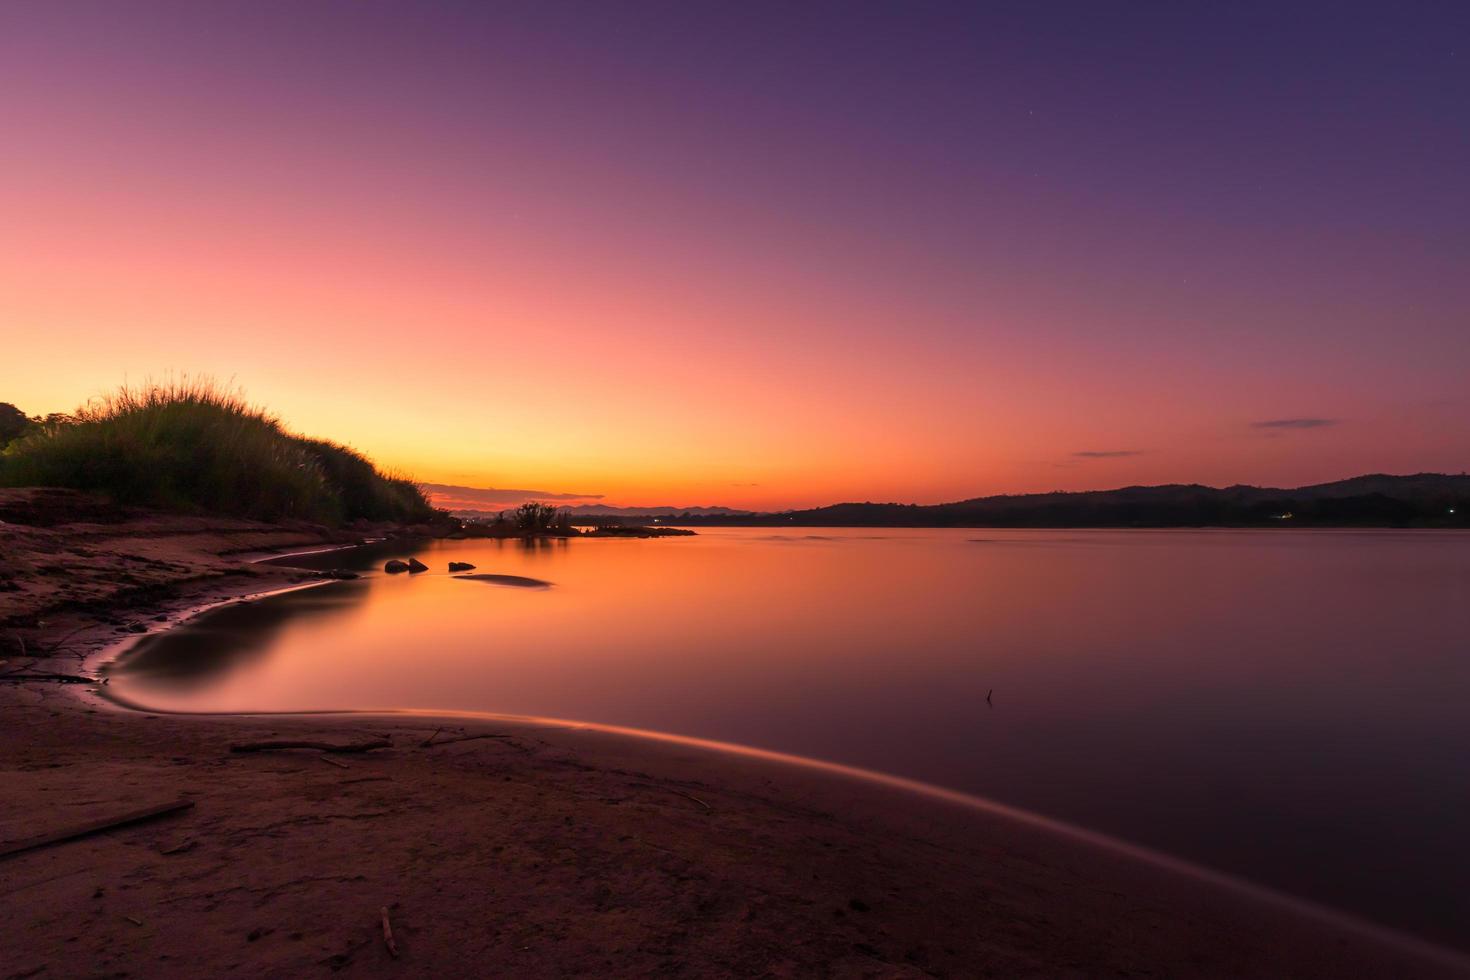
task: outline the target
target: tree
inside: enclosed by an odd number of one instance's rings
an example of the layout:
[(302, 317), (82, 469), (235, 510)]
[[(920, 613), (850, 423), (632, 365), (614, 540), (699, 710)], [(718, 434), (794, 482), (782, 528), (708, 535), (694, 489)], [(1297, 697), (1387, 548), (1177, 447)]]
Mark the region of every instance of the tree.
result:
[(0, 449), (11, 441), (24, 433), (31, 423), (27, 416), (11, 403), (0, 403)]
[(560, 510), (553, 505), (536, 502), (528, 502), (519, 506), (513, 513), (513, 519), (518, 530), (534, 532), (545, 531), (568, 523)]

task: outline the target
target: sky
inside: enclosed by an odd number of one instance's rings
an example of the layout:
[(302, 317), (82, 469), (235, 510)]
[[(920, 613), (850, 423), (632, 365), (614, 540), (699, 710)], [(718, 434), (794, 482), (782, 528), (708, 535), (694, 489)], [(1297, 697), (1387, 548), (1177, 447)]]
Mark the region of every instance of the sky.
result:
[(1368, 472), (1466, 471), (1470, 451), (1470, 3), (889, 3), (233, 2), (130, 3), (9, 0), (0, 7), (0, 394), (32, 414), (67, 410), (118, 385), (188, 373), (232, 382), (295, 430), (348, 443), (392, 469), (435, 484), (521, 489), (599, 503), (785, 508), (851, 500), (948, 501), (987, 494), (1174, 482), (1298, 485)]

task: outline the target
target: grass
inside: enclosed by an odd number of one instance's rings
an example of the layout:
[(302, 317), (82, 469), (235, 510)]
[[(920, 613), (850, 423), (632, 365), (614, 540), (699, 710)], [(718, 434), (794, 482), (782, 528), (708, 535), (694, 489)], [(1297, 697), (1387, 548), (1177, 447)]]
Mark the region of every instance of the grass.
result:
[(358, 520), (419, 522), (436, 514), (418, 487), (408, 480), (380, 473), (369, 460), (344, 446), (287, 433), (276, 418), (247, 403), (241, 396), (209, 381), (186, 380), (119, 390), (80, 409), (72, 420), (40, 425), (10, 444), (0, 456), (0, 485), (65, 487), (105, 493), (118, 502), (175, 510), (216, 512), (264, 520), (297, 519), (333, 524)]

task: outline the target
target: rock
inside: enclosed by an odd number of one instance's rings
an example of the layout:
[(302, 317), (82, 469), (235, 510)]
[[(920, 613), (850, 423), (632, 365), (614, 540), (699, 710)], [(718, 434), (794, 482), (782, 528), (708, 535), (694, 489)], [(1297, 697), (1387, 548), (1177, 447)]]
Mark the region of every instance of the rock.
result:
[(396, 574), (406, 572), (410, 570), (410, 565), (406, 562), (397, 559), (393, 559), (386, 562), (384, 566), (384, 572), (391, 574)]
[(479, 573), (477, 574), (456, 576), (456, 580), (485, 582), (496, 585), (533, 589), (546, 589), (551, 587), (553, 583), (547, 581), (529, 577), (513, 575)]
[(407, 567), (409, 572), (414, 574), (427, 571), (429, 567), (415, 558), (410, 558)]
[(318, 577), (323, 579), (344, 580), (349, 580), (356, 579), (360, 577), (358, 573), (350, 570), (342, 569), (332, 569), (318, 572)]
[(458, 572), (474, 570), (476, 567), (473, 563), (452, 561), (448, 565), (449, 572)]

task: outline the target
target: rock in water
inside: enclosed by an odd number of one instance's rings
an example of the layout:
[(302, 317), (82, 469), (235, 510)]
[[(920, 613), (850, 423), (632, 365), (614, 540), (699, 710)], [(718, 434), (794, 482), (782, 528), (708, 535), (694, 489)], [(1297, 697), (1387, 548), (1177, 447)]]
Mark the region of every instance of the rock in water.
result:
[(475, 569), (475, 565), (467, 562), (451, 561), (448, 565), (449, 572), (454, 572), (469, 571)]
[(396, 574), (406, 572), (410, 570), (410, 565), (406, 562), (397, 559), (393, 559), (386, 562), (384, 566), (384, 572), (391, 574)]
[(480, 573), (468, 575), (456, 575), (456, 580), (485, 582), (496, 585), (533, 589), (549, 589), (553, 583), (547, 581), (529, 577), (513, 575)]
[(415, 558), (410, 558), (406, 567), (410, 573), (420, 573), (428, 570), (428, 566), (424, 564)]

